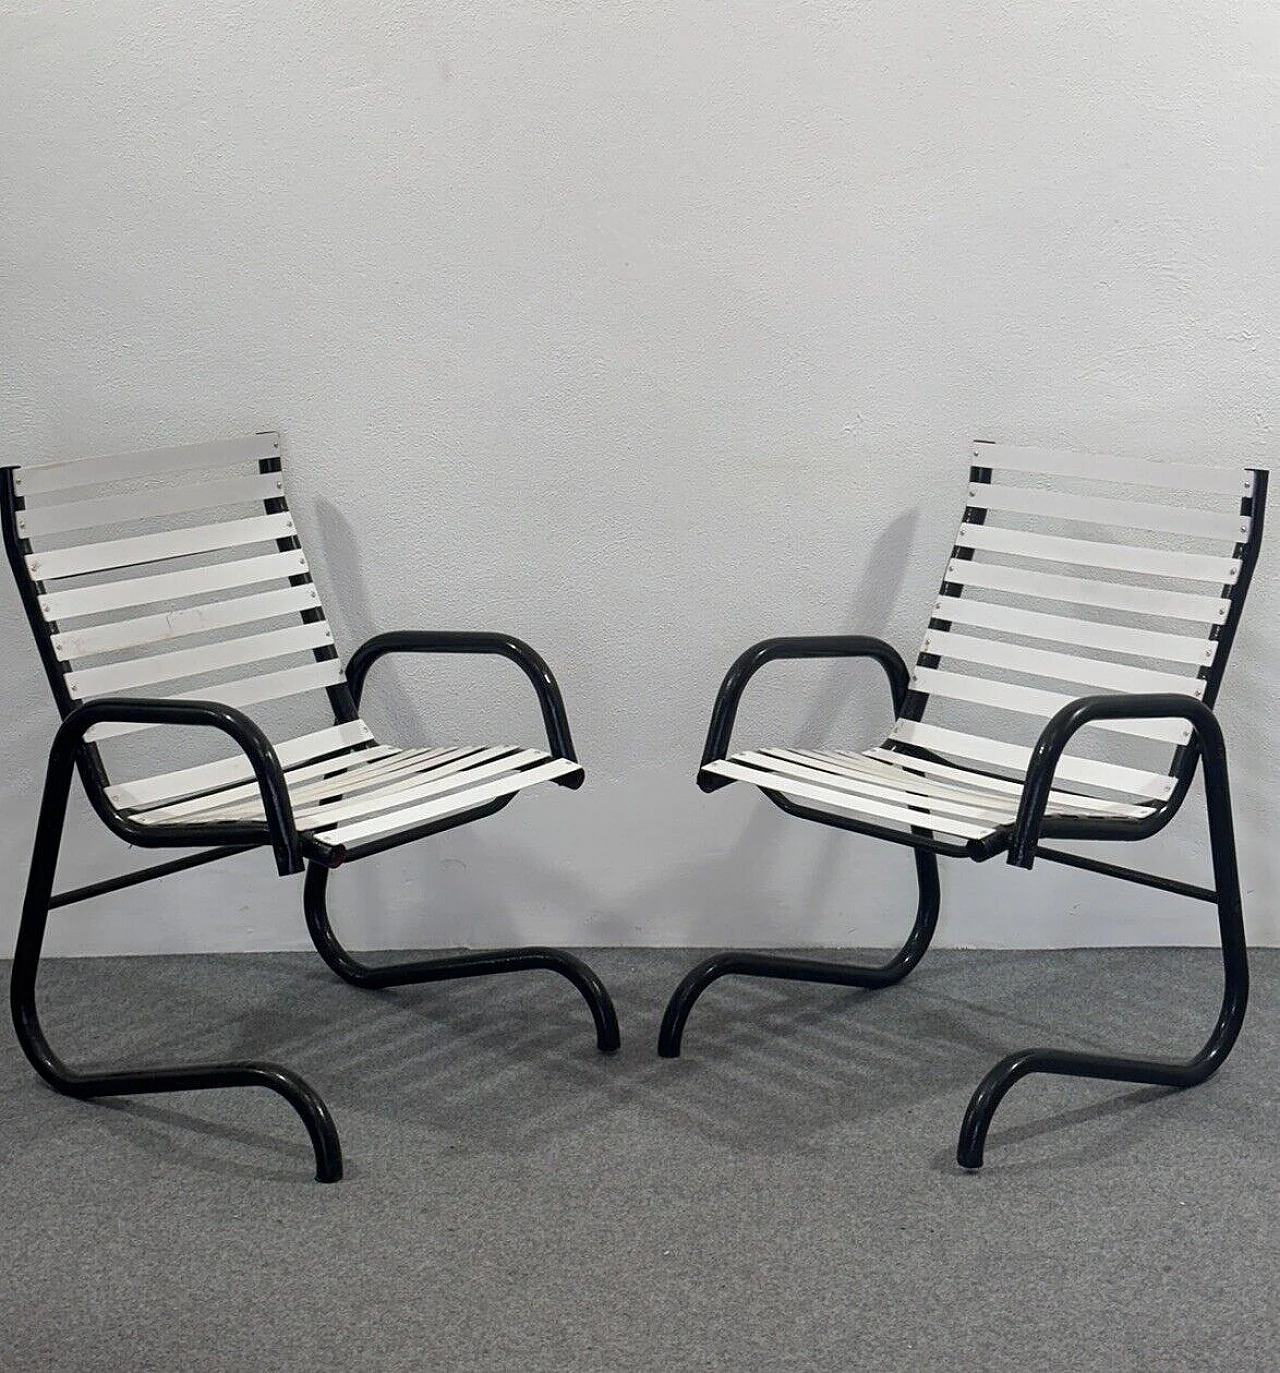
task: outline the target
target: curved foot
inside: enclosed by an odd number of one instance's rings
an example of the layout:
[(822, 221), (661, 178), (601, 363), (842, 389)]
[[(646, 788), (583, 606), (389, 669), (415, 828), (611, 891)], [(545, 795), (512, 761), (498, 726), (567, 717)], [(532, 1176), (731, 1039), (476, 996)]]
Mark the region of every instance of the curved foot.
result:
[(69, 1068), (52, 1052), (37, 1017), (34, 1001), (34, 985), (15, 972), (12, 994), (13, 1019), (21, 1047), (41, 1078), (58, 1092), (79, 1099), (239, 1087), (265, 1087), (285, 1099), (301, 1119), (309, 1135), (315, 1157), (317, 1182), (339, 1182), (343, 1173), (342, 1151), (336, 1127), (329, 1109), (317, 1092), (299, 1075), (279, 1065), (264, 1063), (203, 1064), (86, 1074)]
[(971, 1097), (960, 1130), (956, 1159), (961, 1168), (977, 1170), (983, 1166), (985, 1141), (996, 1110), (1010, 1088), (1022, 1078), (1035, 1072), (1161, 1086), (1179, 1090), (1198, 1085), (1212, 1075), (1226, 1058), (1237, 1035), (1244, 1010), (1243, 999), (1223, 1017), (1201, 1053), (1187, 1063), (1092, 1055), (1044, 1049), (1025, 1050), (1006, 1056), (989, 1071)]
[(593, 1017), (599, 1050), (610, 1053), (620, 1048), (620, 1031), (615, 1009), (606, 987), (586, 962), (565, 951), (544, 946), (474, 952), (383, 966), (368, 966), (352, 956), (338, 941), (328, 917), (326, 897), (328, 870), (314, 863), (309, 865), (304, 885), (304, 907), (308, 931), (318, 952), (330, 969), (351, 984), (368, 990), (495, 974), (540, 969), (552, 971), (568, 979), (582, 995)]
[(729, 974), (774, 978), (878, 989), (900, 982), (915, 968), (928, 948), (936, 928), (940, 896), (936, 855), (917, 849), (915, 857), (920, 894), (915, 922), (905, 945), (884, 965), (875, 967), (780, 955), (731, 951), (712, 955), (691, 969), (672, 994), (664, 1014), (659, 1035), (658, 1054), (665, 1058), (679, 1057), (685, 1024), (696, 1001), (712, 983)]

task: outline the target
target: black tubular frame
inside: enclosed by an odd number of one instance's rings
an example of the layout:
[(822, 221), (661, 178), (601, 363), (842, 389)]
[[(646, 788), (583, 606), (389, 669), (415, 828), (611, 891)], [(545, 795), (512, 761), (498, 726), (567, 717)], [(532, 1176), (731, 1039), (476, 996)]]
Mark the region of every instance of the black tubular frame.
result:
[[(468, 953), (381, 968), (364, 967), (337, 943), (324, 906), (328, 872), (338, 866), (492, 815), (515, 799), (508, 794), (456, 814), (349, 847), (333, 844), (296, 827), (284, 772), (269, 739), (248, 715), (220, 702), (131, 697), (99, 697), (77, 703), (71, 696), (52, 639), (57, 627), (44, 619), (39, 601), (44, 589), (25, 564), (31, 547), (19, 532), (20, 501), (13, 467), (0, 468), (0, 524), (8, 560), (62, 721), (52, 744), (14, 959), (10, 999), (17, 1040), (38, 1074), (57, 1091), (79, 1098), (249, 1086), (265, 1087), (283, 1096), (301, 1117), (314, 1147), (317, 1181), (337, 1182), (343, 1174), (342, 1154), (333, 1118), (321, 1097), (296, 1073), (274, 1064), (249, 1062), (160, 1067), (89, 1073), (68, 1067), (51, 1049), (37, 1016), (36, 985), (48, 916), (52, 910), (269, 845), (281, 876), (306, 871), (304, 910), (308, 931), (330, 969), (358, 987), (379, 988), (480, 975), (541, 969), (557, 972), (577, 987), (590, 1008), (600, 1049), (609, 1053), (620, 1046), (617, 1017), (605, 985), (583, 961), (563, 951), (539, 947)], [(100, 750), (85, 736), (94, 725), (107, 722), (214, 728), (228, 735), (247, 757), (263, 800), (262, 821), (141, 824), (112, 804)], [(499, 654), (516, 662), (536, 690), (551, 754), (577, 763), (560, 688), (545, 661), (520, 639), (497, 633), (407, 631), (374, 636), (355, 651), (340, 682), (325, 689), (337, 723), (356, 721), (365, 677), (377, 659), (390, 652)], [(59, 893), (53, 889), (73, 769), (77, 770), (94, 811), (111, 832), (131, 845), (148, 848), (214, 847)], [(274, 455), (258, 462), (262, 473), (281, 471), (278, 436)], [(569, 789), (583, 785), (581, 767), (555, 780)], [(288, 510), (283, 495), (263, 502), (268, 515)], [(276, 539), (279, 551), (301, 550), (298, 538)], [(317, 660), (336, 658), (337, 650), (328, 644), (313, 650)], [(304, 623), (324, 616), (318, 605), (301, 613)], [(307, 573), (289, 577), (291, 585), (311, 582)]]
[[(540, 947), (474, 951), (375, 967), (360, 962), (338, 941), (327, 912), (328, 867), (310, 862), (304, 887), (304, 911), (309, 935), (321, 957), (334, 973), (353, 985), (370, 990), (510, 972), (548, 969), (566, 978), (581, 992), (591, 1012), (601, 1052), (612, 1053), (620, 1047), (620, 1033), (615, 1008), (603, 983), (585, 962), (562, 950)], [(455, 631), (392, 631), (372, 637), (354, 652), (346, 669), (351, 698), (358, 708), (367, 672), (379, 658), (391, 653), (443, 654), (462, 653), (496, 654), (515, 661), (531, 680), (539, 699), (551, 753), (577, 762), (560, 688), (546, 663), (531, 647), (512, 636), (499, 633)], [(502, 809), (513, 797), (508, 796), (408, 833), (412, 837), (441, 832)], [(348, 849), (348, 859), (363, 857), (391, 846), (386, 840)], [(572, 788), (581, 786), (584, 774), (580, 768), (557, 781)]]
[[(1069, 703), (1046, 724), (1031, 755), (1015, 821), (980, 840), (952, 843), (918, 829), (903, 830), (801, 804), (782, 793), (760, 785), (766, 797), (789, 815), (910, 847), (915, 851), (919, 896), (915, 922), (903, 947), (881, 968), (852, 967), (842, 963), (765, 953), (730, 951), (714, 954), (690, 970), (670, 998), (660, 1028), (658, 1051), (663, 1058), (679, 1056), (685, 1023), (699, 995), (726, 974), (820, 982), (876, 989), (901, 981), (923, 957), (936, 927), (938, 908), (937, 855), (983, 862), (1003, 852), (1011, 865), (1030, 869), (1036, 857), (1216, 905), (1224, 969), (1223, 998), (1216, 1024), (1200, 1051), (1186, 1062), (1036, 1049), (1008, 1055), (992, 1068), (972, 1096), (960, 1130), (956, 1162), (972, 1171), (982, 1167), (985, 1141), (995, 1111), (1008, 1090), (1023, 1077), (1038, 1072), (1184, 1088), (1202, 1083), (1224, 1063), (1240, 1032), (1248, 1002), (1248, 964), (1225, 747), (1214, 709), (1263, 535), (1268, 472), (1252, 468), (1253, 492), (1242, 500), (1240, 515), (1251, 520), (1250, 536), (1235, 547), (1241, 568), (1235, 583), (1222, 589), (1229, 606), (1224, 624), (1209, 633), (1218, 645), (1212, 664), (1200, 670), (1203, 698), (1173, 693), (1088, 695)], [(1190, 742), (1175, 749), (1168, 774), (1175, 780), (1169, 796), (1137, 819), (1085, 819), (1045, 815), (1057, 763), (1073, 734), (1098, 720), (1179, 718), (1190, 725)], [(706, 793), (723, 788), (733, 779), (705, 771), (707, 764), (726, 758), (742, 692), (759, 667), (778, 659), (869, 657), (879, 662), (888, 676), (896, 718), (921, 719), (926, 696), (911, 687), (911, 675), (899, 653), (883, 640), (862, 636), (799, 636), (767, 639), (742, 652), (727, 672), (714, 703), (697, 783)], [(1161, 831), (1180, 810), (1202, 758), (1214, 883), (1212, 889), (1041, 845), (1043, 839), (1137, 841)], [(992, 470), (982, 464), (979, 443), (969, 481), (988, 481)], [(935, 757), (923, 748), (893, 744), (905, 757)], [(963, 586), (943, 580), (941, 597), (959, 596)], [(964, 520), (980, 524), (985, 511), (966, 507)], [(951, 559), (971, 559), (973, 550), (956, 544)], [(949, 628), (937, 610), (929, 628)], [(928, 667), (936, 662), (922, 651), (920, 662)]]

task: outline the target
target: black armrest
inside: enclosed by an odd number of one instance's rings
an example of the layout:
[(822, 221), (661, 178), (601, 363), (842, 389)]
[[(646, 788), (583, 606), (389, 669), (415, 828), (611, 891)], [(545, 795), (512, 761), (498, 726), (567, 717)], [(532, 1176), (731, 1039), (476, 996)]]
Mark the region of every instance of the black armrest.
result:
[[(779, 637), (761, 641), (744, 651), (730, 668), (721, 685), (713, 709), (701, 765), (726, 757), (740, 698), (747, 683), (762, 666), (777, 659), (835, 658), (872, 658), (879, 662), (889, 680), (895, 715), (900, 712), (909, 688), (910, 674), (900, 654), (886, 641), (869, 636), (837, 635)], [(698, 786), (707, 793), (728, 784), (731, 779), (699, 775)]]
[(1008, 850), (1009, 864), (1031, 869), (1040, 837), (1142, 838), (1156, 830), (1166, 817), (1160, 816), (1156, 824), (1143, 820), (1089, 821), (1090, 835), (1077, 834), (1079, 822), (1045, 820), (1045, 812), (1059, 758), (1076, 732), (1084, 726), (1099, 720), (1182, 718), (1188, 721), (1196, 737), (1204, 763), (1206, 787), (1211, 813), (1218, 813), (1219, 827), (1224, 827), (1229, 841), (1231, 837), (1231, 817), (1225, 745), (1213, 710), (1193, 696), (1177, 693), (1137, 693), (1084, 696), (1063, 707), (1045, 726), (1033, 750)]
[[(555, 678), (546, 662), (528, 645), (511, 635), (489, 632), (453, 631), (393, 631), (371, 637), (352, 654), (346, 671), (353, 699), (358, 707), (367, 672), (379, 658), (390, 653), (491, 654), (505, 657), (516, 663), (530, 680), (537, 695), (547, 736), (549, 752), (556, 757), (577, 762), (561, 693)], [(582, 785), (583, 773), (577, 772), (557, 781), (571, 788)]]
[(275, 749), (258, 725), (246, 715), (230, 706), (211, 701), (110, 697), (100, 697), (78, 704), (69, 711), (59, 727), (50, 752), (50, 770), (69, 765), (89, 729), (102, 722), (213, 727), (230, 736), (249, 759), (261, 793), (268, 833), (280, 875), (302, 872), (303, 863), (288, 790)]

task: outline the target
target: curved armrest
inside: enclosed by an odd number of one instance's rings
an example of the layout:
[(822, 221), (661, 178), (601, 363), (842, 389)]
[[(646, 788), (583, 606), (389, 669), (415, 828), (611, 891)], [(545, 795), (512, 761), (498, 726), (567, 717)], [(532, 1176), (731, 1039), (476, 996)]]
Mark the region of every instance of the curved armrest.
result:
[[(347, 666), (347, 676), (353, 698), (358, 708), (366, 675), (376, 660), (389, 653), (490, 654), (505, 657), (516, 663), (530, 680), (538, 697), (551, 755), (577, 762), (563, 700), (555, 678), (546, 662), (527, 644), (513, 636), (501, 633), (461, 631), (393, 631), (372, 636), (353, 653)], [(568, 786), (581, 785), (582, 775), (578, 773), (560, 781)]]
[[(726, 757), (740, 698), (747, 683), (762, 666), (776, 659), (843, 658), (869, 657), (878, 661), (888, 677), (895, 714), (900, 712), (909, 688), (910, 674), (900, 654), (886, 641), (868, 636), (836, 635), (779, 637), (761, 641), (744, 651), (730, 668), (721, 685), (713, 709), (701, 765)], [(698, 778), (698, 786), (707, 793), (728, 784), (730, 779), (712, 776)]]
[(212, 727), (221, 730), (237, 744), (249, 760), (261, 793), (268, 832), (280, 875), (302, 872), (303, 864), (288, 789), (275, 750), (259, 726), (241, 711), (218, 702), (144, 698), (100, 697), (75, 705), (59, 726), (51, 751), (51, 767), (57, 762), (69, 764), (89, 728), (104, 722)]
[[(1230, 804), (1225, 745), (1213, 710), (1193, 696), (1177, 693), (1137, 693), (1084, 696), (1063, 707), (1046, 725), (1033, 749), (1006, 859), (1013, 866), (1031, 869), (1037, 845), (1045, 828), (1045, 812), (1059, 758), (1077, 730), (1098, 720), (1180, 718), (1188, 720), (1198, 741), (1204, 764), (1206, 789), (1211, 810), (1222, 814), (1227, 837), (1231, 837)], [(1149, 822), (1119, 820), (1095, 822), (1093, 828), (1110, 830), (1115, 838), (1143, 837)]]

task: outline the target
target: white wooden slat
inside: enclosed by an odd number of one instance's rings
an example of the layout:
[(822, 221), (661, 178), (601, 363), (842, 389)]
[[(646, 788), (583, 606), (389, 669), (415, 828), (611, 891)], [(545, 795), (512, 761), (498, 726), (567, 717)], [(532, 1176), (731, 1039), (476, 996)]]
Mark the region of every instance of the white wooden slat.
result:
[[(384, 768), (410, 768), (403, 760), (411, 757), (420, 767), (426, 757), (439, 756), (441, 761), (475, 749), (445, 748), (405, 750), (387, 746), (378, 746), (287, 770), (286, 778), (291, 800), (308, 799), (317, 785), (322, 795), (325, 790), (368, 783), (371, 778), (385, 776)], [(180, 800), (138, 814), (135, 818), (148, 823), (159, 823), (193, 817), (202, 820), (236, 818), (261, 814), (260, 792), (255, 781)]]
[(62, 549), (42, 551), (26, 556), (27, 566), (33, 577), (45, 582), (88, 573), (106, 571), (295, 536), (296, 532), (291, 514), (284, 513), (254, 517), (156, 534), (149, 534)]
[[(326, 622), (318, 621), (281, 629), (75, 671), (67, 674), (65, 681), (69, 694), (76, 699), (86, 699), (119, 691), (216, 672), (322, 647), (333, 647), (332, 633)], [(215, 693), (219, 688), (214, 684), (205, 690)]]
[(830, 787), (817, 785), (725, 760), (718, 760), (705, 765), (703, 770), (755, 785), (767, 790), (778, 791), (830, 807), (858, 813), (908, 826), (915, 826), (959, 838), (978, 839), (990, 834), (997, 826), (990, 824), (981, 825), (947, 815), (942, 815), (841, 792)]
[[(212, 701), (237, 708), (306, 693), (345, 682), (345, 677), (340, 661), (334, 659), (198, 689), (179, 693), (165, 693), (164, 699)], [(105, 723), (91, 727), (86, 736), (92, 743), (160, 727), (155, 725)]]
[[(173, 798), (230, 786), (253, 777), (252, 767), (241, 753), (232, 757), (106, 787), (106, 799), (123, 810), (158, 803)], [(283, 769), (373, 741), (373, 735), (363, 721), (357, 720), (308, 733), (273, 745)]]
[(317, 824), (330, 825), (412, 803), (425, 798), (468, 788), (501, 774), (514, 772), (527, 765), (545, 761), (550, 756), (538, 749), (523, 749), (513, 753), (503, 750), (506, 756), (471, 767), (467, 759), (440, 769), (445, 776), (430, 774), (426, 780), (411, 778), (393, 784), (370, 795), (336, 803), (301, 807), (295, 810), (295, 819), (299, 827), (310, 828)]
[(283, 481), (278, 471), (225, 481), (205, 482), (195, 484), (41, 507), (19, 513), (16, 520), (19, 533), (28, 539), (38, 539), (47, 535), (135, 521), (159, 516), (207, 510), (223, 506), (248, 504), (283, 498)]
[(1075, 578), (960, 558), (949, 561), (945, 580), (950, 584), (978, 586), (1043, 599), (1210, 625), (1225, 623), (1231, 602), (1221, 597)]
[(80, 628), (52, 635), (51, 642), (57, 657), (64, 661), (171, 641), (180, 638), (260, 621), (318, 608), (318, 593), (313, 584), (285, 588), (97, 626)]
[(274, 432), (234, 439), (117, 455), (95, 457), (22, 467), (16, 471), (14, 481), (17, 494), (27, 497), (48, 492), (184, 471), (229, 467), (279, 456), (279, 434)]
[(1020, 448), (980, 441), (974, 444), (974, 465), (1000, 470), (1063, 476), (1189, 492), (1212, 493), (1245, 497), (1253, 493), (1253, 472), (1245, 467), (1219, 468), (1034, 448)]
[(332, 829), (321, 827), (318, 832), (329, 843), (349, 845), (400, 829), (425, 823), (525, 789), (531, 786), (579, 771), (581, 765), (564, 759), (553, 759), (547, 763), (438, 799), (398, 810), (390, 814), (355, 822)]
[[(882, 747), (869, 750), (860, 760), (865, 763), (898, 771), (907, 768), (944, 779), (963, 779), (963, 785), (981, 791), (1008, 788), (999, 792), (1016, 808), (1025, 785), (1023, 781), (1012, 782), (971, 772), (951, 764), (920, 758)], [(1111, 818), (1136, 818), (1150, 813), (1150, 802), (1104, 800), (1071, 792), (1054, 789), (1050, 791), (1049, 803), (1056, 813), (1082, 814)], [(951, 785), (949, 780), (936, 785)]]
[(1062, 520), (1155, 532), (1176, 533), (1224, 541), (1229, 545), (1246, 542), (1250, 536), (1251, 520), (1236, 513), (1225, 513), (1179, 505), (1168, 505), (1080, 496), (1054, 490), (975, 483), (969, 489), (967, 505), (976, 509), (1037, 515)]
[(918, 805), (934, 813), (956, 816), (995, 826), (1011, 823), (1015, 809), (992, 798), (989, 804), (981, 804), (981, 798), (973, 797), (964, 800), (916, 791), (895, 781), (880, 783), (866, 777), (840, 773), (794, 762), (759, 751), (747, 751), (733, 756), (733, 762), (845, 792), (907, 806)]
[[(261, 796), (257, 784), (254, 780), (213, 790), (200, 788), (200, 794), (191, 794), (139, 812), (133, 817), (143, 822), (157, 822), (210, 811), (225, 803), (236, 803)], [(286, 770), (286, 783), (291, 788), (298, 779), (330, 774), (345, 775), (362, 770), (368, 763), (398, 756), (402, 751), (392, 746), (378, 745), (331, 755), (325, 759)]]
[(1174, 674), (1123, 664), (946, 631), (928, 630), (922, 648), (922, 653), (1001, 668), (1011, 671), (1086, 686), (1131, 693), (1148, 692), (1179, 692), (1202, 698), (1206, 684), (1191, 673)]
[[(1030, 748), (918, 721), (898, 720), (893, 727), (890, 739), (942, 754), (949, 754), (985, 765), (1003, 767), (1025, 775), (1031, 756)], [(1172, 777), (1118, 764), (1083, 758), (1070, 754), (1062, 754), (1056, 772), (1057, 779), (1131, 795), (1159, 800), (1167, 799), (1174, 791), (1175, 781)], [(927, 771), (950, 765), (912, 757), (911, 765)], [(873, 756), (897, 758), (904, 756), (889, 749), (876, 748), (869, 751)]]
[[(1040, 718), (1045, 721), (1076, 699), (1069, 695), (917, 666), (912, 675), (912, 684), (929, 695), (981, 705)], [(1155, 719), (1151, 720), (1117, 720), (1095, 721), (1089, 727), (1176, 744), (1186, 743), (1190, 736), (1190, 726), (1182, 720)]]
[[(794, 757), (796, 761), (875, 778), (893, 778), (896, 784), (925, 795), (948, 796), (958, 800), (982, 798), (984, 804), (1001, 806), (1015, 812), (1024, 785), (942, 765), (927, 769), (902, 754), (874, 757), (837, 751), (769, 749), (763, 752)], [(1050, 794), (1050, 804), (1062, 811), (1087, 813), (1102, 816), (1131, 817), (1145, 813), (1145, 807), (1126, 802), (1102, 800), (1054, 789)], [(916, 774), (932, 772), (932, 776)]]
[(1241, 565), (1240, 560), (1227, 557), (1129, 546), (1003, 529), (987, 524), (966, 524), (962, 525), (957, 535), (957, 544), (961, 547), (1022, 556), (1046, 561), (1164, 576), (1178, 579), (1209, 582), (1219, 586), (1236, 582)]
[(512, 746), (455, 746), (448, 748), (406, 750), (383, 765), (364, 768), (340, 778), (324, 777), (290, 792), (297, 805), (311, 807), (349, 797), (376, 788), (381, 792), (410, 785), (416, 780), (438, 780), (517, 752)]
[(304, 575), (309, 571), (303, 553), (299, 550), (280, 552), (201, 567), (40, 594), (39, 606), (46, 619), (57, 622), (144, 605), (204, 595), (214, 592)]
[[(390, 756), (330, 776), (321, 766), (312, 770), (313, 780), (299, 779), (294, 773), (288, 776), (290, 796), (297, 816), (304, 805), (312, 809), (320, 802), (354, 794), (375, 787), (387, 789), (408, 779), (447, 776), (500, 754), (515, 752), (511, 747), (483, 749), (468, 746), (460, 747), (393, 751)], [(187, 813), (201, 820), (243, 819), (261, 815), (260, 798), (256, 788), (235, 788), (236, 795), (205, 797), (202, 802), (182, 803), (147, 814), (146, 819), (171, 819)]]
[(972, 596), (940, 596), (935, 603), (931, 618), (1034, 638), (1141, 657), (1208, 666), (1216, 656), (1217, 642), (1202, 636), (1168, 633), (1073, 618), (981, 601)]

